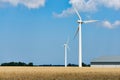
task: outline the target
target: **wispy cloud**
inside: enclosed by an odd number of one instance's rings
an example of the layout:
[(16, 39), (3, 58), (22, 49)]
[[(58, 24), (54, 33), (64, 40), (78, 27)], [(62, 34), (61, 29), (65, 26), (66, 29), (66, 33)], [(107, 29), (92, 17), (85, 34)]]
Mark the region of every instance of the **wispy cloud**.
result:
[(74, 13), (73, 7), (76, 7), (79, 11), (84, 12), (92, 12), (97, 11), (99, 6), (103, 6), (108, 8), (112, 8), (116, 10), (119, 10), (120, 8), (120, 0), (87, 0), (89, 1), (83, 0), (70, 0), (69, 3), (70, 5), (71, 3), (71, 7), (62, 11), (62, 12), (57, 14), (57, 12), (54, 16), (58, 17), (62, 17), (67, 16)]
[(1, 5), (6, 4), (10, 4), (14, 6), (18, 6), (19, 4), (22, 5), (26, 6), (28, 8), (37, 8), (41, 7), (45, 5), (45, 0), (0, 0), (0, 3)]
[(119, 27), (120, 27), (120, 21), (118, 20), (113, 23), (108, 22), (110, 21), (103, 21), (102, 23), (103, 27), (110, 28), (108, 29), (113, 29)]
[(61, 18), (59, 17), (65, 17), (75, 12), (74, 11), (72, 8), (68, 8), (67, 10), (63, 10), (62, 13), (58, 14), (57, 13), (53, 13), (53, 16)]

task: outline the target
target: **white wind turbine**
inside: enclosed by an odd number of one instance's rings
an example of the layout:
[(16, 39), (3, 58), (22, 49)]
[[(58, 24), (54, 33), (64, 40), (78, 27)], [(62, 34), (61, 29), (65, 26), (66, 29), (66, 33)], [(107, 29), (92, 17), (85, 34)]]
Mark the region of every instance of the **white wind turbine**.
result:
[(69, 44), (69, 38), (66, 43), (64, 45), (65, 57), (65, 67), (67, 67), (67, 52), (68, 50), (66, 49), (69, 49), (68, 42)]
[(98, 21), (99, 20), (94, 20), (82, 21), (82, 19), (79, 13), (75, 7), (74, 9), (79, 19), (78, 21), (77, 21), (79, 25), (75, 35), (75, 37), (78, 33), (79, 35), (79, 49), (78, 47), (79, 51), (79, 67), (82, 67), (82, 24), (90, 23)]

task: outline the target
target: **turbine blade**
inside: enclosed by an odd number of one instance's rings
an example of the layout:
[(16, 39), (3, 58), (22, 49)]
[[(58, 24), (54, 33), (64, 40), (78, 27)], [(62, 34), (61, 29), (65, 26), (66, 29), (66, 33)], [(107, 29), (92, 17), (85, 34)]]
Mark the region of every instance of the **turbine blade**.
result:
[(68, 44), (67, 47), (69, 51), (70, 49), (69, 45)]
[(66, 43), (67, 44), (69, 44), (69, 36)]
[(80, 15), (77, 9), (75, 7), (74, 9), (79, 19), (82, 20)]
[(97, 20), (89, 20), (88, 21), (84, 21), (82, 22), (86, 24), (87, 23), (91, 23), (99, 21)]
[(74, 39), (75, 39), (78, 34), (79, 30), (79, 26), (75, 34)]

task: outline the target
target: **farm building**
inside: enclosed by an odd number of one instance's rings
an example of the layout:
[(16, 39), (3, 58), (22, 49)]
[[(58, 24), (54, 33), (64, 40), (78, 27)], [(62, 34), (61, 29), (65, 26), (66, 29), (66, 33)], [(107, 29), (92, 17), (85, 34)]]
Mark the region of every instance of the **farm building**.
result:
[(120, 56), (106, 56), (102, 57), (96, 58), (91, 61), (91, 67), (119, 67), (120, 69)]

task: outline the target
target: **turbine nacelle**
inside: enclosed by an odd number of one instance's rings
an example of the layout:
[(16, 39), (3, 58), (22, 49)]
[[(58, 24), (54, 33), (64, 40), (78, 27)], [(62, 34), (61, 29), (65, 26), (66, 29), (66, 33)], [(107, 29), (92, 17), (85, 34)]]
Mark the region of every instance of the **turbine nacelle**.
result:
[(68, 44), (64, 44), (64, 47), (68, 46), (66, 45)]
[(69, 44), (64, 44), (64, 47), (70, 49), (68, 45)]
[(77, 23), (81, 24), (85, 23), (84, 24), (96, 22), (99, 20), (88, 20), (86, 21), (78, 20)]
[(77, 23), (82, 24), (83, 24), (83, 21), (81, 20), (77, 20)]

